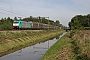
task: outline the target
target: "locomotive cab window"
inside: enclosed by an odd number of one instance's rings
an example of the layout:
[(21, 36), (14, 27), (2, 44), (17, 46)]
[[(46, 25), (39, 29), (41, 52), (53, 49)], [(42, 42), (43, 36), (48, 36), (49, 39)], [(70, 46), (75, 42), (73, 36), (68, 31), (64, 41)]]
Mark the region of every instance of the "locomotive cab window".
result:
[(19, 22), (15, 22), (13, 23), (17, 23)]

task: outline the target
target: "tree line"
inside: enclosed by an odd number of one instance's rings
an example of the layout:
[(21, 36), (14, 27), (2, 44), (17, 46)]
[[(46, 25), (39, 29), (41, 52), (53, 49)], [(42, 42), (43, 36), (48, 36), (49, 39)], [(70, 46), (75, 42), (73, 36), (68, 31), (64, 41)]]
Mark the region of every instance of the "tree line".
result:
[(43, 17), (34, 17), (30, 16), (30, 17), (22, 19), (24, 21), (30, 21), (37, 22), (41, 23), (48, 24), (56, 26), (60, 26), (60, 22), (61, 21), (57, 20), (55, 22), (52, 20), (44, 18), (46, 17), (41, 18)]
[(13, 24), (12, 26), (13, 21), (14, 20), (10, 19), (10, 17), (6, 18), (2, 18), (0, 21), (0, 30), (12, 30), (13, 28)]
[[(61, 27), (63, 25), (61, 24), (60, 24), (59, 20), (57, 20), (54, 22), (53, 20), (45, 19), (47, 18), (42, 18), (38, 17), (40, 18), (35, 18), (31, 16), (30, 17), (21, 19), (21, 20), (26, 21), (30, 21), (42, 23), (48, 24)], [(14, 20), (18, 20), (17, 17), (14, 17), (14, 19), (11, 19), (9, 16), (8, 18), (4, 18), (0, 19), (0, 30), (12, 30), (13, 28), (13, 22)]]
[(71, 19), (70, 23), (69, 21), (69, 26), (71, 30), (82, 29), (90, 29), (90, 14), (86, 14), (88, 15), (77, 15)]

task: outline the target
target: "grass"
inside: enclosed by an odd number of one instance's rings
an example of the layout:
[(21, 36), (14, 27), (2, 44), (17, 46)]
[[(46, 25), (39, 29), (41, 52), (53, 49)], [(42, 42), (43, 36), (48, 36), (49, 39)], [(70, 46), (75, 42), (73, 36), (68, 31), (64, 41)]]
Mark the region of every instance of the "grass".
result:
[(46, 53), (40, 60), (90, 60), (90, 30), (74, 30), (76, 31), (71, 31), (69, 32), (64, 36), (50, 48)]
[(17, 36), (17, 38), (25, 36), (33, 35), (39, 33), (46, 32), (41, 30), (39, 31), (19, 31), (13, 32), (15, 31), (11, 32), (10, 31), (0, 32), (0, 41), (5, 39), (9, 39), (16, 38)]
[(40, 60), (61, 60), (69, 58), (67, 56), (67, 55), (69, 51), (69, 46), (70, 46), (69, 42), (70, 44), (69, 40), (68, 35), (67, 33), (66, 35), (56, 42), (46, 53)]
[[(60, 34), (64, 32), (63, 30), (52, 30), (48, 31), (50, 30), (46, 30), (44, 31), (28, 31), (14, 32), (2, 32), (2, 34), (0, 36), (4, 35), (2, 36), (5, 36), (1, 38), (0, 41), (0, 56), (13, 52), (16, 50), (23, 48), (27, 46), (28, 46), (32, 45), (41, 41), (45, 41), (45, 40), (55, 37), (55, 36)], [(7, 36), (8, 34), (8, 38)]]
[(74, 54), (74, 59), (72, 60), (90, 60), (90, 30), (78, 30), (80, 31), (76, 31), (74, 34), (74, 36), (72, 36), (72, 43), (71, 41), (72, 47), (71, 45), (73, 56)]

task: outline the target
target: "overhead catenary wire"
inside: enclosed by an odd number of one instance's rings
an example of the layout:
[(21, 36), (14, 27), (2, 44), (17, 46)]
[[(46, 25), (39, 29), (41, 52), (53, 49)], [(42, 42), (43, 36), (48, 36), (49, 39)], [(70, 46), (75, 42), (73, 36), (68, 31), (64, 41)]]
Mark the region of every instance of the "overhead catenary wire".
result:
[[(17, 13), (12, 12), (4, 9), (2, 9), (0, 8), (0, 10), (5, 11), (17, 15)], [(23, 16), (23, 15), (20, 15), (20, 16)], [(19, 15), (19, 14), (18, 14)]]
[[(12, 15), (10, 14), (0, 12), (1, 14), (8, 15)], [(14, 14), (13, 16), (15, 16)]]
[[(2, 16), (0, 19), (2, 18), (6, 18), (10, 17), (11, 19), (11, 15), (12, 16), (16, 16), (8, 13), (6, 13), (0, 12), (0, 14), (2, 14), (6, 16)], [(15, 17), (13, 17), (13, 18), (14, 18)]]
[(8, 7), (10, 7), (10, 9), (15, 9), (20, 12), (22, 12), (20, 9), (16, 8), (15, 7), (5, 3), (1, 0), (0, 0), (1, 4), (2, 2), (4, 6), (5, 4), (5, 8)]
[[(2, 3), (3, 6), (0, 6), (1, 7), (0, 10), (10, 13), (9, 13), (17, 16), (17, 15), (22, 17), (25, 17), (26, 16), (26, 14), (22, 14), (26, 12), (22, 12), (21, 10), (13, 7), (13, 6), (11, 6), (5, 3), (2, 0), (0, 0), (0, 3)], [(14, 9), (15, 11), (12, 10)], [(20, 13), (18, 13), (19, 11)], [(10, 9), (12, 9), (10, 10)], [(22, 13), (21, 12), (22, 12)]]

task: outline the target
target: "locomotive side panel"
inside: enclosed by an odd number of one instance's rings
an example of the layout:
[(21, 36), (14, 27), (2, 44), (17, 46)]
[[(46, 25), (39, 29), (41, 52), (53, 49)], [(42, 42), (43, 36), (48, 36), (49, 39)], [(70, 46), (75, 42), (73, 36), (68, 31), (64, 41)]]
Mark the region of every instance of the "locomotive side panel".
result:
[(22, 25), (23, 23), (22, 28), (30, 28), (30, 23), (28, 22), (23, 21), (22, 23)]

